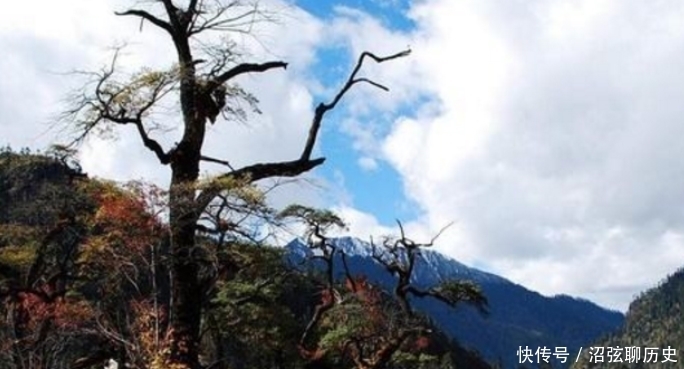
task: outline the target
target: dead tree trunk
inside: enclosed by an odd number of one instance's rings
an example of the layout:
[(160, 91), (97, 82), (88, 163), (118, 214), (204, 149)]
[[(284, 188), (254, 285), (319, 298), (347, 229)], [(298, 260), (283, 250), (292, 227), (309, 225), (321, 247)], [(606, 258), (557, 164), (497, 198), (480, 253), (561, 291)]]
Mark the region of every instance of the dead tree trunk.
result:
[[(202, 152), (208, 121), (213, 123), (221, 112), (231, 112), (230, 106), (226, 106), (227, 85), (240, 75), (286, 68), (287, 64), (281, 61), (234, 64), (228, 45), (219, 44), (209, 53), (205, 52), (200, 59), (194, 56), (191, 41), (208, 31), (230, 31), (259, 15), (260, 8), (240, 1), (215, 2), (188, 0), (186, 7), (179, 7), (171, 0), (157, 0), (143, 3), (145, 8), (133, 8), (116, 14), (136, 17), (165, 31), (170, 37), (177, 55), (177, 67), (165, 72), (149, 71), (123, 82), (114, 79), (116, 58), (111, 67), (96, 75), (94, 92), (80, 94), (75, 106), (65, 114), (82, 128), (82, 133), (76, 141), (83, 139), (98, 125), (106, 124), (135, 126), (143, 145), (154, 153), (162, 165), (169, 165), (171, 169), (171, 182), (169, 192), (170, 252), (170, 274), (171, 296), (169, 324), (171, 344), (171, 362), (181, 368), (198, 368), (199, 336), (203, 307), (203, 298), (197, 256), (196, 234), (198, 218), (207, 207), (221, 192), (226, 179), (239, 179), (249, 183), (272, 177), (294, 177), (321, 165), (325, 158), (311, 158), (322, 121), (326, 113), (334, 108), (350, 88), (358, 83), (364, 83), (386, 90), (387, 88), (367, 78), (356, 77), (367, 57), (378, 63), (409, 55), (409, 50), (382, 58), (368, 52), (362, 53), (347, 81), (329, 103), (320, 103), (315, 110), (308, 135), (299, 158), (287, 161), (258, 163), (226, 172), (199, 188), (198, 181), (201, 160), (227, 164), (227, 161), (205, 157)], [(179, 103), (182, 113), (183, 134), (177, 146), (167, 151), (154, 139), (148, 135), (149, 129), (147, 118), (161, 99), (179, 90)], [(198, 72), (198, 65), (207, 66)]]

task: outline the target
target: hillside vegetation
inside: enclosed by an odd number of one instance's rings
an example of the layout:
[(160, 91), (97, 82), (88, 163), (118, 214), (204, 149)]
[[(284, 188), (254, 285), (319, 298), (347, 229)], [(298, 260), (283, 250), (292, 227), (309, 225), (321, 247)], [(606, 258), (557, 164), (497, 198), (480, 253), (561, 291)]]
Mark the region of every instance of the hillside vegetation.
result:
[[(594, 355), (586, 355), (572, 368), (640, 368), (667, 369), (684, 368), (684, 359), (682, 352), (684, 345), (684, 269), (681, 269), (668, 277), (658, 286), (643, 293), (631, 303), (627, 313), (625, 323), (621, 331), (593, 344), (594, 347), (603, 347), (605, 352), (603, 356), (603, 363), (596, 359), (599, 351), (594, 350)], [(630, 347), (638, 348), (638, 357), (633, 354), (629, 355), (624, 351)], [(620, 358), (614, 355), (608, 355), (607, 351), (609, 347), (615, 352), (621, 352)], [(665, 351), (669, 348), (677, 351)], [(637, 349), (631, 349), (633, 353)], [(629, 357), (633, 358), (630, 363)]]
[[(67, 157), (55, 155), (16, 154), (5, 148), (0, 156), (0, 369), (100, 368), (113, 357), (124, 368), (167, 368), (170, 293), (168, 231), (161, 211), (166, 194), (153, 186), (136, 183), (121, 185), (89, 178)], [(285, 264), (282, 250), (248, 240), (250, 235), (226, 237), (227, 232), (215, 232), (208, 228), (198, 230), (198, 246), (192, 255), (200, 261), (206, 312), (203, 317), (200, 347), (203, 368), (489, 368), (484, 361), (450, 341), (424, 318), (405, 310), (395, 296), (354, 275), (331, 286), (323, 274), (298, 272)], [(271, 214), (259, 201), (258, 191), (241, 186), (241, 192), (232, 194), (230, 205)], [(230, 229), (232, 225), (224, 221), (215, 230)], [(463, 297), (453, 294), (452, 303)]]

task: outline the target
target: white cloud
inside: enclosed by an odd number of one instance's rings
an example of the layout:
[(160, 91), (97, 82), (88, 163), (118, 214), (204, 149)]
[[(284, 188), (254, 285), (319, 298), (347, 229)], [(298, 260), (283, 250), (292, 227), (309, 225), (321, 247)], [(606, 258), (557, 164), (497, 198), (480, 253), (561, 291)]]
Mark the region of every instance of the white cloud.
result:
[[(393, 89), (388, 95), (360, 88), (349, 95), (352, 116), (341, 128), (355, 140), (354, 148), (360, 153), (359, 165), (371, 167), (383, 158), (401, 174), (406, 196), (420, 207), (421, 215), (409, 225), (416, 234), (428, 238), (450, 221), (456, 222), (439, 241), (438, 248), (465, 262), (480, 265), (547, 294), (568, 293), (587, 297), (610, 307), (625, 309), (632, 297), (684, 264), (684, 211), (680, 210), (684, 199), (684, 147), (677, 142), (684, 132), (678, 118), (683, 115), (684, 79), (680, 49), (684, 44), (684, 5), (672, 0), (646, 4), (638, 1), (586, 0), (570, 3), (534, 1), (525, 3), (465, 0), (428, 0), (415, 3), (410, 14), (418, 27), (410, 33), (387, 30), (378, 20), (353, 9), (339, 8), (337, 18), (328, 29), (335, 43), (348, 44), (353, 56), (366, 49), (390, 54), (410, 44), (414, 53), (409, 59), (372, 68), (368, 74)], [(356, 236), (396, 233), (373, 216), (342, 205), (338, 209), (349, 221)], [(397, 118), (389, 131), (384, 125), (396, 108), (412, 103), (416, 110)]]
[(377, 169), (378, 165), (378, 164), (377, 160), (371, 157), (366, 156), (362, 157), (358, 160), (358, 162), (359, 166), (366, 171), (372, 171)]
[[(418, 27), (409, 33), (389, 30), (369, 15), (342, 6), (326, 25), (291, 5), (289, 15), (261, 30), (263, 45), (246, 38), (255, 57), (290, 60), (289, 70), (245, 77), (240, 81), (261, 99), (264, 115), (245, 126), (222, 122), (212, 126), (206, 153), (229, 159), (236, 165), (297, 156), (310, 122), (313, 104), (312, 91), (326, 90), (312, 80), (308, 67), (316, 61), (316, 50), (323, 45), (349, 45), (351, 56), (365, 50), (387, 55), (411, 46), (412, 57), (377, 66), (369, 64), (364, 74), (391, 88), (387, 94), (365, 85), (355, 89), (344, 100), (353, 115), (342, 129), (353, 137), (361, 158), (358, 164), (370, 169), (384, 159), (400, 172), (407, 197), (419, 205), (422, 216), (406, 225), (415, 239), (427, 239), (451, 220), (456, 224), (441, 237), (438, 248), (465, 262), (476, 263), (545, 293), (572, 293), (623, 309), (632, 297), (684, 263), (684, 144), (684, 127), (679, 120), (684, 114), (684, 56), (684, 5), (675, 0), (653, 2), (606, 0), (504, 2), (489, 0), (425, 0), (415, 3), (410, 14)], [(0, 61), (0, 125), (5, 141), (16, 146), (41, 147), (54, 140), (44, 124), (63, 107), (60, 100), (73, 84), (72, 79), (54, 73), (98, 67), (112, 55), (105, 48), (123, 40), (133, 40), (124, 59), (131, 65), (167, 65), (174, 52), (168, 40), (147, 23), (140, 34), (138, 20), (112, 16), (125, 2), (72, 0), (59, 2), (11, 2), (0, 15), (0, 45), (6, 54)], [(118, 141), (94, 140), (84, 147), (82, 159), (88, 172), (118, 179), (146, 177), (165, 180), (169, 175), (140, 144), (134, 132), (123, 130)], [(397, 232), (370, 215), (341, 205), (338, 209), (352, 224), (352, 232), (362, 237)], [(328, 201), (297, 187), (281, 199)], [(395, 111), (408, 103), (417, 109), (395, 120)], [(178, 132), (170, 132), (163, 141), (167, 146), (177, 139)], [(328, 184), (338, 194), (345, 189)]]
[(439, 103), (439, 109), (399, 118), (383, 141), (386, 158), (402, 175), (407, 195), (423, 207), (422, 221), (433, 226), (450, 218), (460, 225), (457, 240), (442, 240), (450, 254), (464, 261), (488, 266), (494, 271), (547, 294), (570, 293), (588, 297), (609, 306), (624, 309), (633, 296), (684, 264), (684, 213), (681, 209), (684, 202), (684, 147), (678, 142), (684, 131), (680, 123), (684, 93), (681, 47), (684, 43), (684, 6), (673, 0), (655, 4), (632, 1), (527, 2), (524, 6), (511, 2), (434, 0), (421, 2), (411, 12), (419, 26), (412, 36), (416, 51), (419, 76), (408, 76), (415, 84), (428, 83)]
[[(120, 67), (124, 72), (133, 72), (144, 66), (167, 68), (175, 62), (173, 45), (166, 35), (147, 22), (140, 33), (140, 22), (134, 17), (116, 17), (112, 12), (130, 7), (131, 2), (120, 0), (102, 1), (72, 0), (53, 6), (48, 4), (44, 7), (31, 3), (14, 2), (9, 8), (15, 8), (0, 14), (0, 45), (7, 54), (0, 61), (0, 71), (5, 77), (0, 80), (0, 130), (3, 134), (0, 144), (10, 143), (14, 147), (44, 148), (53, 143), (73, 139), (71, 127), (53, 126), (57, 114), (66, 108), (64, 98), (72, 89), (81, 86), (77, 76), (63, 73), (75, 70), (98, 70), (109, 63), (113, 54), (112, 46), (126, 44), (119, 57)], [(219, 121), (209, 127), (204, 154), (227, 160), (235, 167), (266, 161), (294, 160), (301, 154), (313, 114), (313, 91), (320, 88), (310, 75), (309, 68), (316, 60), (316, 48), (324, 41), (321, 22), (302, 10), (281, 1), (274, 0), (264, 4), (278, 12), (278, 22), (263, 24), (254, 29), (257, 37), (242, 37), (237, 41), (244, 46), (245, 61), (283, 60), (289, 63), (287, 70), (275, 70), (264, 73), (240, 76), (239, 83), (260, 100), (261, 115), (252, 115), (247, 124)], [(160, 165), (154, 155), (141, 144), (139, 136), (133, 127), (115, 127), (115, 139), (92, 137), (83, 144), (79, 155), (82, 166), (89, 175), (120, 181), (143, 179), (164, 186), (170, 179), (170, 169)], [(309, 173), (294, 182), (289, 182), (269, 191), (269, 203), (279, 208), (295, 202), (317, 207), (344, 198), (344, 188), (317, 177), (316, 173)], [(150, 135), (168, 149), (181, 137), (175, 108), (158, 116), (169, 131), (150, 131)], [(275, 243), (287, 243), (300, 229), (277, 229)], [(203, 175), (210, 175), (227, 169), (217, 165), (207, 164), (202, 167)], [(270, 182), (262, 184), (268, 189)]]
[[(98, 70), (109, 63), (113, 54), (112, 46), (126, 44), (118, 59), (122, 71), (133, 72), (144, 66), (167, 68), (177, 60), (170, 38), (152, 25), (135, 17), (116, 17), (113, 12), (129, 8), (132, 2), (120, 0), (100, 1), (71, 0), (58, 3), (12, 2), (0, 15), (0, 44), (7, 54), (0, 62), (0, 70), (5, 77), (0, 82), (0, 126), (3, 132), (2, 144), (9, 143), (16, 147), (43, 148), (54, 142), (72, 139), (71, 128), (59, 127), (49, 129), (57, 114), (66, 108), (64, 97), (75, 87), (79, 87), (78, 76), (64, 74), (76, 70)], [(234, 35), (244, 47), (248, 61), (284, 60), (289, 63), (288, 69), (241, 76), (239, 82), (260, 100), (260, 108), (265, 114), (252, 116), (248, 124), (220, 121), (210, 127), (205, 146), (205, 154), (230, 161), (236, 167), (262, 161), (295, 159), (301, 154), (311, 119), (314, 104), (306, 71), (315, 60), (315, 48), (321, 40), (321, 22), (299, 9), (282, 1), (274, 0), (265, 5), (278, 12), (277, 22), (257, 25), (254, 30), (258, 37)], [(83, 145), (80, 156), (83, 167), (90, 175), (123, 181), (142, 178), (163, 184), (170, 179), (169, 169), (160, 165), (153, 153), (144, 148), (133, 127), (114, 127), (116, 139), (91, 138)], [(284, 186), (291, 190), (278, 190), (274, 202), (289, 199), (320, 204), (320, 197), (312, 186)], [(149, 134), (167, 149), (179, 140), (178, 117), (167, 113), (160, 117), (169, 132), (153, 131)], [(202, 173), (209, 174), (226, 169), (213, 165), (204, 165)]]

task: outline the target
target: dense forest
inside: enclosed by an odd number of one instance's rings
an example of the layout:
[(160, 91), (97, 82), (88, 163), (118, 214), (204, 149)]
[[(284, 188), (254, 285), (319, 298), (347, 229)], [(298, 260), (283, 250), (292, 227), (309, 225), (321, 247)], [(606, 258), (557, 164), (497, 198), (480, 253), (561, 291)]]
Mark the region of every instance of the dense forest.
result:
[[(0, 369), (95, 369), (113, 361), (119, 368), (156, 369), (308, 369), (509, 368), (516, 356), (511, 347), (554, 345), (575, 349), (622, 324), (623, 315), (567, 296), (547, 297), (493, 275), (479, 283), (463, 278), (444, 278), (439, 269), (421, 267), (442, 257), (427, 253), (441, 232), (427, 240), (415, 241), (398, 220), (395, 235), (369, 241), (369, 256), (359, 261), (337, 244), (332, 235), (345, 234), (346, 222), (333, 212), (295, 204), (275, 209), (269, 200), (267, 184), (302, 178), (339, 151), (323, 152), (319, 140), (325, 123), (353, 89), (389, 92), (381, 68), (411, 55), (410, 47), (383, 54), (355, 47), (348, 68), (326, 65), (341, 77), (329, 87), (315, 81), (316, 92), (307, 103), (298, 143), (266, 161), (233, 161), (242, 154), (234, 146), (209, 151), (212, 127), (223, 127), (227, 136), (236, 133), (230, 124), (245, 123), (261, 112), (258, 97), (242, 85), (241, 77), (268, 78), (270, 73), (285, 73), (289, 61), (273, 59), (274, 53), (251, 53), (250, 42), (260, 43), (254, 26), (275, 21), (274, 11), (262, 8), (258, 1), (186, 0), (123, 1), (113, 16), (136, 21), (139, 31), (157, 33), (168, 59), (136, 66), (125, 61), (123, 47), (115, 47), (101, 66), (73, 73), (54, 126), (64, 129), (68, 137), (45, 152), (0, 150)], [(679, 271), (632, 303), (622, 330), (594, 343), (598, 347), (673, 348), (675, 362), (663, 362), (665, 351), (659, 351), (658, 363), (597, 363), (588, 352), (573, 367), (682, 368), (684, 271)], [(144, 182), (119, 183), (87, 176), (76, 159), (83, 144), (94, 138), (107, 139), (125, 131), (169, 179), (166, 188)], [(286, 229), (295, 231), (306, 259), (294, 263), (272, 236)], [(497, 225), (481, 229), (489, 232), (518, 217), (486, 217)], [(480, 353), (453, 338), (457, 331), (481, 348)], [(363, 275), (361, 266), (365, 267), (382, 275)], [(440, 134), (451, 147), (461, 142)], [(420, 272), (431, 284), (416, 283)], [(505, 187), (496, 174), (493, 187)], [(442, 260), (442, 266), (456, 266), (453, 260)], [(420, 114), (442, 108), (432, 104)], [(455, 319), (453, 310), (467, 305)], [(534, 206), (547, 207), (544, 201), (534, 200)], [(549, 367), (537, 358), (534, 367)], [(124, 154), (111, 160), (133, 160)], [(473, 77), (482, 90), (488, 85)], [(490, 206), (478, 201), (473, 208)]]
[[(412, 308), (413, 299), (431, 298), (452, 307), (464, 301), (485, 311), (486, 299), (474, 283), (450, 279), (429, 287), (412, 285), (412, 274), (422, 249), (433, 244), (413, 242), (399, 225), (399, 236), (381, 240), (374, 256), (397, 281), (392, 291), (381, 290), (343, 265), (346, 277), (341, 280), (332, 277), (340, 251), (327, 239), (327, 231), (345, 228), (345, 223), (332, 212), (293, 205), (277, 211), (269, 206), (260, 180), (298, 176), (325, 163), (314, 149), (324, 120), (352, 88), (361, 85), (388, 91), (387, 87), (360, 73), (365, 63), (380, 64), (410, 55), (409, 49), (385, 56), (362, 51), (346, 80), (328, 100), (316, 106), (299, 157), (253, 163), (235, 169), (228, 160), (207, 155), (205, 145), (209, 125), (219, 121), (244, 122), (260, 112), (257, 98), (234, 81), (240, 76), (287, 69), (287, 61), (249, 62), (244, 47), (228, 35), (253, 33), (253, 25), (272, 21), (272, 12), (251, 1), (160, 1), (131, 3), (115, 15), (135, 19), (162, 32), (176, 56), (159, 70), (144, 66), (131, 74), (120, 63), (121, 49), (117, 47), (107, 65), (96, 71), (80, 71), (83, 85), (68, 95), (60, 120), (73, 134), (66, 145), (54, 145), (47, 156), (3, 150), (0, 160), (0, 296), (3, 300), (0, 339), (0, 368), (95, 368), (112, 358), (122, 367), (190, 369), (209, 368), (377, 368), (450, 367), (459, 362), (471, 367), (487, 367), (479, 359), (446, 340), (429, 321)], [(164, 189), (142, 183), (118, 184), (88, 179), (73, 159), (79, 145), (94, 135), (106, 136), (124, 126), (134, 128), (141, 144), (170, 174), (170, 184)], [(280, 250), (269, 247), (269, 234), (286, 224), (297, 224), (323, 267), (304, 273), (286, 264)], [(175, 107), (180, 136), (173, 146), (160, 139), (156, 113)], [(200, 177), (201, 162), (222, 165), (226, 171), (210, 177)], [(227, 37), (211, 37), (218, 32)]]
[[(160, 189), (139, 183), (119, 184), (88, 178), (73, 161), (56, 151), (47, 155), (19, 154), (5, 148), (0, 155), (0, 240), (0, 297), (3, 301), (0, 329), (0, 368), (99, 368), (111, 358), (124, 368), (171, 368), (168, 358), (170, 287), (168, 235), (163, 218), (164, 193)], [(208, 219), (206, 229), (198, 234), (197, 256), (202, 262), (201, 278), (204, 309), (200, 341), (200, 364), (207, 368), (488, 368), (487, 364), (445, 337), (425, 318), (414, 312), (406, 295), (437, 299), (450, 306), (462, 301), (485, 307), (485, 299), (473, 285), (452, 281), (432, 289), (421, 290), (407, 282), (409, 264), (421, 247), (406, 238), (394, 239), (379, 257), (397, 281), (394, 293), (383, 291), (347, 269), (347, 279), (329, 280), (327, 268), (304, 271), (286, 263), (281, 250), (256, 241), (252, 235), (235, 235), (230, 224), (221, 224), (218, 233), (209, 229), (212, 220)], [(241, 190), (225, 205), (258, 211), (274, 224), (295, 217), (309, 225), (309, 236), (318, 236), (318, 241), (309, 244), (331, 267), (341, 259), (326, 242), (325, 231), (330, 227), (344, 225), (333, 213), (295, 206), (277, 214), (266, 208), (256, 189)]]
[[(684, 269), (681, 269), (662, 281), (660, 285), (642, 293), (632, 302), (626, 315), (626, 321), (620, 332), (614, 334), (594, 343), (593, 347), (603, 347), (604, 351), (598, 360), (588, 352), (572, 368), (684, 368), (684, 361), (681, 356), (684, 340), (684, 281)], [(619, 357), (615, 355), (609, 355), (606, 351), (609, 347), (620, 353)], [(624, 352), (629, 348), (635, 348), (630, 355)]]

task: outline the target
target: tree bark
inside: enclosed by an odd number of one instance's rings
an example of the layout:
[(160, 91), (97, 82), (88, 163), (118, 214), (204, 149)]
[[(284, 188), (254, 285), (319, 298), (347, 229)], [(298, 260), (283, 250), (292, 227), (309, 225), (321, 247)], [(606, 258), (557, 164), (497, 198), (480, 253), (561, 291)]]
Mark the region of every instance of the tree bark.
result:
[[(179, 368), (195, 369), (201, 367), (198, 359), (200, 330), (204, 299), (200, 278), (200, 266), (195, 237), (199, 215), (222, 190), (221, 179), (236, 178), (252, 182), (271, 177), (295, 177), (324, 163), (325, 158), (311, 158), (324, 115), (337, 105), (342, 98), (355, 84), (364, 83), (386, 90), (387, 88), (371, 80), (356, 76), (366, 58), (379, 63), (408, 55), (410, 50), (383, 57), (367, 52), (361, 54), (348, 80), (329, 103), (321, 103), (316, 109), (301, 156), (293, 160), (252, 164), (220, 175), (217, 180), (199, 189), (197, 184), (207, 121), (216, 117), (216, 112), (209, 112), (206, 102), (211, 100), (214, 92), (242, 74), (259, 73), (287, 67), (286, 62), (244, 63), (227, 68), (226, 60), (213, 60), (216, 69), (208, 74), (197, 75), (196, 65), (208, 62), (194, 58), (190, 39), (207, 30), (225, 30), (230, 23), (251, 14), (251, 9), (236, 17), (223, 16), (234, 3), (228, 2), (216, 9), (204, 6), (202, 1), (190, 0), (184, 9), (177, 7), (172, 0), (159, 0), (151, 2), (150, 9), (163, 5), (165, 15), (143, 9), (130, 9), (116, 14), (137, 17), (165, 31), (171, 37), (178, 59), (179, 96), (183, 119), (183, 135), (177, 146), (168, 151), (148, 135), (143, 123), (145, 115), (169, 89), (168, 81), (161, 81), (150, 101), (131, 112), (128, 106), (117, 106), (117, 97), (126, 91), (108, 91), (106, 82), (113, 74), (114, 64), (102, 74), (93, 97), (79, 104), (70, 114), (76, 115), (86, 112), (84, 136), (99, 122), (107, 121), (123, 125), (132, 124), (136, 126), (144, 145), (156, 154), (161, 164), (170, 165), (172, 174), (169, 192), (170, 258), (169, 266), (171, 299), (169, 309), (170, 362)], [(93, 107), (98, 114), (92, 118)]]
[(195, 237), (197, 220), (199, 216), (195, 202), (195, 188), (199, 173), (200, 152), (204, 136), (204, 122), (200, 112), (196, 111), (196, 106), (189, 106), (188, 99), (194, 100), (193, 92), (183, 91), (194, 87), (186, 85), (181, 87), (181, 102), (186, 120), (183, 140), (173, 152), (171, 161), (172, 177), (170, 188), (171, 268), (171, 298), (170, 314), (171, 362), (189, 368), (199, 368), (198, 355), (199, 336), (203, 304), (202, 289), (200, 285), (199, 266), (195, 256), (196, 241)]

